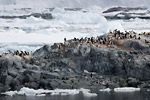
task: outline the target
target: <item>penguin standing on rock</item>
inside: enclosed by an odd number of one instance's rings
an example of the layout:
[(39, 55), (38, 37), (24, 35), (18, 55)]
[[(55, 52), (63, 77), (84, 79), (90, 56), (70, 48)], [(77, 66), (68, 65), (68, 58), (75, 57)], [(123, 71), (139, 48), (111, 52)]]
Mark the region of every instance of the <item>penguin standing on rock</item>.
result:
[(74, 42), (75, 41), (78, 39), (74, 38)]
[(64, 38), (64, 42), (66, 42), (66, 38)]
[(142, 38), (138, 37), (138, 41), (139, 40)]
[(14, 52), (16, 54), (14, 55), (19, 55), (19, 51), (18, 50)]

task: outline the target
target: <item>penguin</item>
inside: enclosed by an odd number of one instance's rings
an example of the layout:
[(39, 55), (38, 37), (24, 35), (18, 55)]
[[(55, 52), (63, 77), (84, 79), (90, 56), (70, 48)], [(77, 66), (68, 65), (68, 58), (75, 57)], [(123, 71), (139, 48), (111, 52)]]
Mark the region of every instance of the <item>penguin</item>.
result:
[(91, 78), (93, 77), (92, 71), (90, 74)]
[(58, 46), (58, 49), (61, 49), (60, 43)]
[(66, 42), (66, 38), (64, 38), (64, 42)]
[(12, 53), (9, 49), (8, 51), (10, 55)]
[(29, 55), (28, 54), (25, 50), (24, 53), (25, 55)]
[(78, 39), (74, 38), (74, 42), (75, 41)]
[(105, 43), (104, 39), (103, 41), (102, 41), (104, 45)]
[(142, 38), (138, 37), (138, 41), (139, 40)]
[(91, 41), (93, 45), (94, 42), (93, 37), (91, 37)]
[(137, 39), (136, 35), (134, 35), (134, 38)]
[(132, 35), (130, 35), (130, 38), (132, 38)]
[(145, 43), (149, 43), (149, 41), (145, 40)]
[(19, 55), (19, 51), (17, 50), (15, 53), (15, 55)]

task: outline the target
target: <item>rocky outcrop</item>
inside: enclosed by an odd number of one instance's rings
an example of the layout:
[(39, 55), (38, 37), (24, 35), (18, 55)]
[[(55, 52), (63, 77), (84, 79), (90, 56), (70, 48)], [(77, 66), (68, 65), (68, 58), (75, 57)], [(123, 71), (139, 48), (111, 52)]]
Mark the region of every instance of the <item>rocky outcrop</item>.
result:
[(64, 88), (105, 88), (110, 87), (110, 88), (130, 86), (134, 87), (149, 88), (150, 76), (150, 65), (149, 44), (142, 41), (142, 36), (140, 40), (132, 38), (127, 37), (129, 38), (119, 39), (125, 36), (121, 32), (119, 38), (115, 36), (119, 33), (111, 33), (106, 36), (101, 36), (97, 38), (99, 39), (94, 38), (86, 39), (74, 39), (66, 41), (63, 43), (56, 43), (53, 45), (47, 45), (37, 50), (32, 54), (27, 55), (21, 54), (23, 55), (11, 53), (1, 55), (0, 60), (0, 91), (17, 90), (25, 86), (36, 89), (41, 88), (47, 89)]
[(35, 13), (28, 15), (14, 16), (0, 16), (0, 18), (7, 19), (12, 19), (16, 18), (25, 19), (32, 16), (38, 18), (48, 19), (52, 19), (53, 17), (51, 13)]
[(103, 14), (105, 18), (110, 19), (126, 19), (137, 18), (146, 19), (150, 19), (149, 13), (149, 9), (148, 9), (144, 7), (113, 7), (111, 8), (110, 8), (105, 11), (103, 11)]

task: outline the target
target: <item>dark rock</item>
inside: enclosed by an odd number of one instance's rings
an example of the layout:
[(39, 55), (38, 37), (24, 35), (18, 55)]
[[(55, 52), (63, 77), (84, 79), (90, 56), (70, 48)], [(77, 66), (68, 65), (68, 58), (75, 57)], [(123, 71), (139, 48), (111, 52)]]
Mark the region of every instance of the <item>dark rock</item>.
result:
[(16, 78), (18, 74), (16, 70), (8, 70), (8, 75), (13, 76), (11, 77)]
[(125, 42), (124, 45), (129, 48), (135, 51), (139, 50), (143, 50), (143, 51), (149, 48), (148, 46), (147, 46), (143, 43), (139, 41), (133, 40), (129, 40)]
[(35, 82), (31, 82), (30, 84), (29, 82), (29, 87), (34, 89), (38, 89), (39, 88), (39, 84)]
[(128, 83), (128, 87), (137, 87), (140, 83), (137, 79), (133, 78), (128, 78), (127, 83)]
[(26, 74), (23, 79), (23, 83), (33, 82), (35, 80), (28, 74)]
[(34, 13), (29, 15), (15, 16), (0, 16), (0, 18), (8, 19), (12, 19), (16, 18), (25, 19), (32, 16), (34, 17), (46, 19), (52, 19), (53, 18), (52, 14), (48, 13)]
[(10, 85), (13, 80), (13, 77), (12, 77), (8, 75), (7, 76), (5, 81), (5, 85)]
[(117, 83), (108, 83), (108, 87), (111, 89), (118, 88), (119, 86), (119, 84)]
[(44, 88), (45, 89), (48, 87), (49, 83), (47, 80), (43, 79), (40, 81), (40, 87)]

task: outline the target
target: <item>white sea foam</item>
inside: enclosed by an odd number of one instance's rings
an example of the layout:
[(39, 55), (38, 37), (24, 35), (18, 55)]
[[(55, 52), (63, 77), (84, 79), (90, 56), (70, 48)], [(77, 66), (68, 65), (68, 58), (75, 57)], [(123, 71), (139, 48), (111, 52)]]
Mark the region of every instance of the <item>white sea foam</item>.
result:
[(131, 92), (140, 91), (140, 88), (128, 87), (124, 87), (122, 88), (114, 88), (114, 92)]
[(19, 95), (34, 96), (44, 96), (48, 93), (50, 93), (52, 95), (63, 95), (61, 96), (70, 95), (75, 95), (80, 93), (81, 92), (82, 92), (84, 96), (89, 97), (97, 96), (97, 94), (95, 93), (90, 93), (90, 90), (86, 89), (81, 88), (83, 89), (62, 89), (48, 90), (40, 89), (36, 90), (25, 87), (24, 87), (19, 90), (21, 91), (8, 91), (4, 93), (1, 94), (3, 94), (11, 96), (15, 95)]

